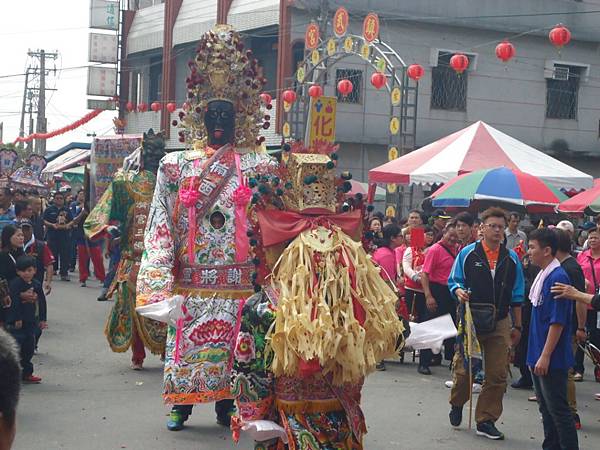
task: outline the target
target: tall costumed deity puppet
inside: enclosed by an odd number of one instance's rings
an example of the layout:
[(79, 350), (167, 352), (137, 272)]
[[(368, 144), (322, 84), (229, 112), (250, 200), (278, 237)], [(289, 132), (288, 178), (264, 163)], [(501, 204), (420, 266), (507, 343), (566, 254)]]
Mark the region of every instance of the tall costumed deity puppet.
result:
[(397, 352), (404, 328), (396, 312), (397, 295), (385, 282), (360, 242), (362, 227), (368, 216), (362, 197), (347, 198), (351, 187), (349, 174), (335, 175), (336, 147), (326, 145), (309, 149), (298, 143), (284, 145), (282, 161), (275, 177), (251, 180), (254, 185), (252, 243), (262, 254), (259, 273), (271, 272), (263, 283), (264, 289), (247, 300), (244, 306), (234, 354), (232, 389), (237, 401), (238, 413), (231, 424), (235, 440), (244, 429), (258, 441), (256, 448), (282, 449), (329, 448), (361, 449), (366, 426), (360, 403), (364, 377), (374, 370), (377, 362)]
[[(154, 190), (159, 163), (166, 153), (163, 133), (155, 133), (151, 128), (143, 137), (141, 146), (115, 175), (113, 180), (84, 223), (84, 229), (88, 238), (93, 240), (106, 235), (113, 239), (118, 235), (121, 255), (112, 284), (108, 292), (108, 298), (116, 292), (116, 298), (105, 327), (105, 332), (110, 348), (115, 352), (124, 352), (132, 348), (132, 369), (141, 370), (145, 355), (145, 348), (158, 355), (164, 354), (166, 335), (166, 327), (164, 323), (142, 317), (135, 312), (136, 282), (143, 251), (145, 227)], [(106, 296), (102, 295), (98, 300), (105, 300)], [(136, 164), (130, 164), (134, 159)]]
[(164, 400), (174, 405), (167, 425), (170, 430), (181, 430), (196, 403), (216, 402), (217, 423), (228, 426), (234, 403), (229, 385), (235, 340), (243, 301), (254, 293), (255, 256), (249, 244), (247, 208), (251, 201), (252, 192), (248, 185), (248, 179), (268, 175), (277, 164), (259, 147), (264, 139), (258, 137), (266, 113), (261, 105), (260, 94), (266, 82), (251, 51), (245, 49), (240, 35), (227, 25), (218, 25), (200, 38), (195, 59), (189, 63), (190, 73), (187, 79), (188, 97), (185, 109), (179, 115), (179, 140), (186, 145), (186, 150), (169, 154), (161, 161), (145, 237), (145, 251), (137, 283), (137, 312), (169, 323), (164, 374)]

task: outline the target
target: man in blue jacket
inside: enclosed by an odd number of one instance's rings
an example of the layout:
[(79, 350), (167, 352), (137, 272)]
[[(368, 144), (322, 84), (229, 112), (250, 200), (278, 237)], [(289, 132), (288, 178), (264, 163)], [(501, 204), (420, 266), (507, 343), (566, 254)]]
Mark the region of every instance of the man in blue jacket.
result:
[[(522, 267), (517, 254), (503, 244), (505, 228), (507, 224), (505, 212), (499, 208), (490, 208), (482, 213), (483, 231), (483, 239), (467, 246), (457, 256), (448, 280), (448, 286), (452, 294), (461, 302), (470, 302), (477, 331), (477, 336), (483, 351), (485, 374), (485, 381), (477, 402), (475, 417), (477, 425), (477, 434), (495, 440), (504, 439), (504, 435), (494, 426), (502, 413), (502, 403), (507, 384), (509, 354), (511, 346), (515, 346), (519, 342), (522, 330), (521, 313), (521, 306), (524, 296), (524, 277)], [(451, 410), (449, 415), (452, 426), (458, 427), (462, 420), (462, 409), (471, 394), (470, 378), (465, 366), (463, 356), (457, 351), (453, 362), (454, 382), (450, 397)], [(487, 317), (491, 325), (485, 331), (479, 320)]]

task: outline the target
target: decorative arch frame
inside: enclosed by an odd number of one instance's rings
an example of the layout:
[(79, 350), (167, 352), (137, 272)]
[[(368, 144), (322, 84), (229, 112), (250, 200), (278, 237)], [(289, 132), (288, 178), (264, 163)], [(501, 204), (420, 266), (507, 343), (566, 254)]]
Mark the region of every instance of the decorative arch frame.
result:
[[(282, 126), (282, 133), (285, 139), (305, 139), (309, 119), (310, 99), (308, 92), (309, 87), (315, 84), (320, 84), (331, 66), (351, 56), (359, 57), (368, 63), (370, 67), (386, 76), (385, 87), (389, 95), (388, 159), (393, 160), (415, 148), (416, 140), (418, 83), (408, 78), (406, 61), (386, 42), (378, 38), (369, 43), (364, 37), (353, 34), (347, 34), (340, 37), (331, 37), (321, 41), (314, 50), (308, 49), (302, 66), (296, 70), (288, 85), (290, 89), (296, 92), (297, 100), (291, 104), (284, 103), (284, 120)], [(396, 207), (400, 201), (397, 185), (387, 185), (387, 206), (386, 211), (396, 215)]]

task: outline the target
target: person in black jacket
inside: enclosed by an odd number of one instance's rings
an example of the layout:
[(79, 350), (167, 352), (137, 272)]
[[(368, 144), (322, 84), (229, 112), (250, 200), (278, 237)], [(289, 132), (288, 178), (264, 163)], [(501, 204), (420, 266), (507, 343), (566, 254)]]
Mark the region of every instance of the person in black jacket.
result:
[(54, 267), (56, 273), (60, 269), (61, 281), (69, 281), (68, 271), (71, 263), (71, 231), (73, 223), (73, 218), (68, 208), (64, 206), (65, 201), (64, 194), (59, 192), (54, 195), (54, 203), (46, 209), (43, 216), (45, 224), (47, 228), (47, 242), (55, 258)]
[(20, 346), (21, 364), (23, 371), (23, 381), (30, 383), (41, 383), (41, 378), (33, 375), (33, 365), (31, 361), (34, 353), (37, 325), (36, 311), (39, 311), (40, 327), (44, 328), (46, 323), (46, 299), (41, 284), (35, 279), (36, 267), (36, 262), (33, 257), (25, 255), (19, 257), (16, 262), (17, 277), (11, 281), (9, 287), (12, 304), (6, 316), (6, 327)]
[[(462, 303), (469, 302), (472, 311), (481, 310), (479, 317), (488, 316), (491, 325), (484, 334), (482, 327), (477, 327), (477, 322), (474, 317), (477, 333), (477, 337), (483, 350), (485, 371), (485, 379), (477, 403), (475, 417), (477, 424), (477, 434), (495, 440), (504, 439), (504, 435), (494, 426), (502, 413), (502, 400), (506, 390), (508, 373), (508, 358), (511, 345), (516, 346), (520, 340), (522, 329), (521, 307), (524, 297), (524, 276), (522, 267), (517, 254), (502, 243), (507, 222), (505, 212), (498, 208), (490, 208), (482, 214), (483, 228), (483, 239), (467, 246), (460, 251), (455, 261), (448, 280), (448, 289)], [(450, 398), (451, 410), (449, 415), (451, 426), (458, 427), (462, 420), (462, 409), (471, 394), (471, 388), (462, 353), (457, 351), (453, 362), (454, 380)]]
[[(17, 276), (15, 264), (17, 258), (23, 254), (23, 234), (21, 230), (13, 225), (6, 225), (2, 230), (0, 237), (0, 278), (3, 282), (3, 285), (7, 288), (12, 280)], [(5, 297), (4, 294), (0, 294), (4, 298), (0, 298), (0, 325), (5, 322), (6, 309), (10, 307), (11, 301), (9, 296)]]
[(16, 418), (17, 408), (21, 386), (21, 368), (19, 363), (18, 348), (16, 343), (12, 337), (0, 328), (0, 449), (10, 449), (14, 440), (16, 433)]

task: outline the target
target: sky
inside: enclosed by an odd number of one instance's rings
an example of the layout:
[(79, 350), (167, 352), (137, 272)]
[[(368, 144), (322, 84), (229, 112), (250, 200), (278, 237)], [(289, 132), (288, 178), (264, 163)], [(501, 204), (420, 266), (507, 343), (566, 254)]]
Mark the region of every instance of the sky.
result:
[[(0, 122), (4, 123), (4, 143), (11, 142), (18, 136), (25, 76), (5, 76), (9, 75), (24, 74), (27, 63), (27, 50), (45, 49), (47, 52), (58, 51), (59, 57), (56, 61), (56, 76), (51, 76), (48, 80), (48, 87), (56, 87), (57, 91), (47, 93), (47, 106), (48, 132), (76, 121), (88, 112), (86, 91), (87, 77), (87, 69), (68, 70), (69, 67), (88, 65), (89, 0), (21, 0), (4, 6), (0, 19), (0, 46), (3, 56), (0, 66)], [(85, 125), (74, 131), (47, 140), (47, 151), (53, 151), (71, 142), (90, 142), (92, 138), (85, 135), (94, 133), (98, 135), (113, 134), (112, 118), (116, 116), (116, 111), (106, 111)], [(26, 119), (26, 135), (28, 129)]]

